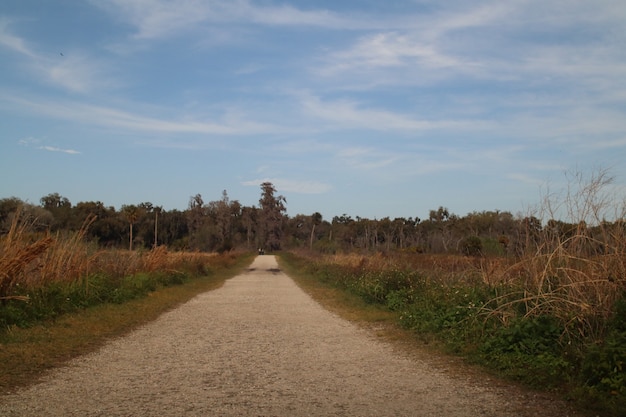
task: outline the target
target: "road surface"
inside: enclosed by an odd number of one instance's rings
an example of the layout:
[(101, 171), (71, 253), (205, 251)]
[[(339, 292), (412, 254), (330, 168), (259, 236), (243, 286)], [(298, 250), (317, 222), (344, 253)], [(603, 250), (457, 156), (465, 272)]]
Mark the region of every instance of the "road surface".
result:
[(202, 294), (124, 337), (113, 340), (98, 351), (72, 361), (68, 365), (51, 372), (39, 383), (0, 399), (0, 416), (360, 416), (446, 416), (451, 417), (568, 415), (557, 403), (499, 384), (495, 386), (482, 378), (456, 374), (429, 362), (427, 354), (422, 358), (404, 354), (368, 331), (325, 310), (300, 289), (288, 276), (279, 271), (274, 256), (257, 256), (246, 272), (227, 281), (222, 288)]

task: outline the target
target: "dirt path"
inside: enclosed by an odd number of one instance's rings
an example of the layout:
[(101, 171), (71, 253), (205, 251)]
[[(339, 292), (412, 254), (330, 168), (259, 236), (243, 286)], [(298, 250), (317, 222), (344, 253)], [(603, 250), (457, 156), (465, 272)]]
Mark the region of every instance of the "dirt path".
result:
[(537, 414), (544, 400), (515, 394), (503, 387), (495, 387), (485, 381), (453, 376), (422, 359), (402, 355), (388, 344), (379, 341), (368, 332), (324, 310), (279, 270), (274, 256), (259, 256), (245, 273), (231, 279), (220, 289), (203, 294), (125, 337), (113, 341), (95, 353), (73, 361), (68, 366), (52, 372), (39, 384), (0, 399), (0, 416), (342, 416), (526, 416), (553, 415), (555, 404), (546, 402), (545, 414)]

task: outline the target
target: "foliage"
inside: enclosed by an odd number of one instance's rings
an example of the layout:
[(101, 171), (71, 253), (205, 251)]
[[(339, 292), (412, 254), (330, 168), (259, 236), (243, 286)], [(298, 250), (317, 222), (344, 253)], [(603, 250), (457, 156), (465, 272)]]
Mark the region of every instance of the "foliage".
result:
[(19, 213), (14, 218), (9, 232), (0, 238), (0, 329), (6, 329), (12, 326), (29, 326), (39, 321), (52, 318), (84, 308), (104, 303), (121, 303), (143, 296), (159, 288), (181, 284), (193, 276), (210, 275), (215, 268), (221, 268), (231, 263), (236, 256), (232, 253), (220, 255), (214, 254), (169, 252), (163, 245), (147, 251), (102, 250), (84, 240), (89, 222), (78, 232), (67, 234), (32, 233), (31, 220), (20, 217)]
[[(528, 297), (529, 287), (520, 291), (519, 282), (510, 281), (518, 276), (515, 262), (499, 266), (509, 273), (508, 279), (501, 277), (496, 281), (485, 279), (483, 273), (487, 267), (478, 260), (470, 262), (471, 258), (433, 257), (417, 254), (408, 254), (363, 256), (354, 254), (321, 256), (300, 252), (282, 256), (287, 259), (298, 257), (309, 262), (298, 261), (312, 274), (321, 280), (360, 296), (364, 300), (396, 312), (399, 321), (404, 327), (414, 330), (419, 337), (429, 340), (435, 338), (451, 351), (461, 354), (502, 374), (538, 388), (560, 389), (570, 396), (576, 395), (580, 402), (590, 404), (587, 400), (593, 397), (595, 406), (609, 414), (623, 406), (626, 395), (624, 364), (626, 360), (626, 299), (621, 295), (615, 295), (609, 320), (597, 321), (593, 332), (589, 332), (587, 319), (572, 319), (572, 315), (581, 313), (576, 304), (551, 305), (551, 308), (539, 308), (532, 297)], [(570, 315), (565, 314), (564, 307), (570, 307)], [(597, 306), (604, 315), (603, 305)], [(522, 284), (529, 284), (534, 281), (527, 280)]]
[[(440, 337), (451, 350), (463, 353), (527, 383), (544, 386), (566, 381), (578, 395), (617, 410), (624, 405), (624, 336), (626, 280), (626, 201), (605, 170), (586, 177), (581, 173), (574, 174), (563, 192), (547, 192), (540, 206), (523, 216), (499, 211), (472, 212), (460, 217), (441, 205), (423, 220), (417, 217), (370, 219), (344, 214), (326, 222), (320, 214), (286, 216), (286, 200), (269, 181), (261, 185), (260, 208), (243, 206), (223, 192), (220, 200), (205, 203), (200, 194), (190, 198), (187, 211), (166, 211), (148, 202), (127, 206), (118, 211), (99, 202), (80, 202), (75, 205), (56, 193), (43, 197), (37, 207), (13, 197), (0, 200), (0, 301), (13, 323), (30, 320), (29, 316), (49, 309), (51, 315), (99, 301), (114, 302), (191, 275), (211, 273), (217, 260), (228, 259), (195, 252), (179, 264), (166, 248), (227, 253), (234, 248), (307, 250), (308, 268), (320, 279), (358, 295), (366, 301), (395, 311), (404, 325), (427, 337)], [(40, 306), (43, 299), (56, 301), (51, 308)], [(33, 311), (20, 310), (28, 299)]]
[[(261, 183), (261, 195), (258, 206), (245, 206), (229, 198), (225, 189), (218, 200), (206, 202), (200, 194), (190, 197), (187, 210), (165, 210), (149, 202), (123, 205), (119, 211), (98, 201), (79, 202), (75, 205), (56, 192), (42, 197), (38, 206), (24, 202), (15, 197), (0, 199), (0, 235), (7, 233), (15, 213), (20, 210), (26, 218), (33, 219), (32, 228), (39, 232), (76, 232), (88, 218), (94, 218), (85, 236), (103, 247), (147, 249), (163, 244), (175, 250), (226, 251), (233, 249), (257, 249), (262, 246), (269, 250), (282, 248), (293, 249), (303, 248), (331, 253), (356, 251), (368, 253), (406, 251), (433, 254), (459, 254), (486, 258), (497, 257), (523, 258), (538, 252), (554, 249), (554, 245), (568, 241), (578, 244), (579, 253), (585, 258), (603, 253), (603, 247), (612, 245), (616, 234), (624, 234), (624, 216), (626, 212), (621, 191), (611, 183), (612, 179), (605, 170), (587, 177), (578, 173), (568, 178), (572, 182), (564, 192), (548, 192), (538, 208), (530, 209), (525, 215), (496, 210), (473, 212), (460, 216), (441, 206), (429, 212), (427, 218), (411, 217), (371, 219), (344, 214), (325, 221), (319, 212), (286, 216), (286, 197), (277, 194), (277, 188), (270, 182)], [(571, 239), (584, 231), (585, 241)]]
[(615, 305), (614, 313), (608, 324), (608, 330), (605, 339), (590, 345), (581, 365), (580, 383), (579, 394), (594, 401), (608, 402), (613, 409), (626, 409), (626, 297), (622, 297)]
[(268, 182), (261, 183), (262, 194), (259, 203), (260, 207), (259, 232), (258, 239), (259, 247), (271, 250), (277, 250), (281, 248), (281, 243), (283, 236), (283, 225), (286, 209), (286, 200), (284, 196), (280, 195), (276, 196), (276, 189), (272, 183)]

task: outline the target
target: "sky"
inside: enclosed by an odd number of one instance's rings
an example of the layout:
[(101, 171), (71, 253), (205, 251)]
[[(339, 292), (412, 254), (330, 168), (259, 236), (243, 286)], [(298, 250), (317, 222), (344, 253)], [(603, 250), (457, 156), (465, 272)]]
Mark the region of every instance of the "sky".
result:
[(288, 215), (321, 213), (326, 221), (343, 214), (368, 218), (428, 217), (428, 212), (441, 206), (458, 215), (489, 209), (522, 213), (538, 203), (547, 190), (564, 188), (568, 174), (609, 170), (616, 190), (623, 190), (626, 177), (626, 6), (623, 0), (445, 0), (341, 0), (1, 0), (0, 13), (0, 198), (17, 197), (36, 205), (47, 194), (58, 193), (73, 202), (100, 201), (109, 207), (150, 202), (167, 210), (187, 208), (190, 197), (200, 194), (205, 202), (220, 200), (223, 192), (246, 206), (259, 205), (260, 184), (269, 180), (286, 199)]

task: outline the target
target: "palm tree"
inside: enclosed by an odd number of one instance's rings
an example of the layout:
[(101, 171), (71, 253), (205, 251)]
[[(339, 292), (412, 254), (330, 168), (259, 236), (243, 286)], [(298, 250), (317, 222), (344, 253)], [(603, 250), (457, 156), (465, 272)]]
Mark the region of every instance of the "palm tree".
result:
[(121, 210), (125, 217), (129, 223), (129, 250), (132, 251), (133, 249), (133, 227), (134, 223), (138, 220), (141, 214), (141, 209), (134, 205), (123, 205)]
[(310, 250), (312, 250), (313, 243), (315, 230), (316, 226), (321, 224), (322, 222), (323, 217), (322, 216), (319, 212), (315, 212), (311, 217), (312, 222), (312, 226), (310, 238)]

